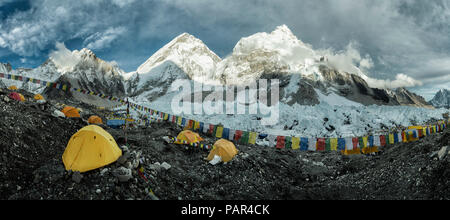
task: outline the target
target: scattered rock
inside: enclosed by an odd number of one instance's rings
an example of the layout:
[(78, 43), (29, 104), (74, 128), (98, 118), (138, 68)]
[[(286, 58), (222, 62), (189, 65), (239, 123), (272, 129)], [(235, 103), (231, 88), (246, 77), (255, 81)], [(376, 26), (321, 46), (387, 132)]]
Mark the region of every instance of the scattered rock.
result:
[(65, 118), (65, 114), (62, 112), (58, 110), (55, 110), (52, 114), (52, 116), (57, 117)]
[(448, 146), (445, 146), (441, 148), (438, 153), (437, 152), (438, 158), (439, 160), (443, 160), (448, 153)]
[(161, 138), (167, 143), (171, 143), (174, 141), (170, 138), (171, 137), (165, 136)]
[(161, 169), (162, 168), (160, 163), (159, 162), (155, 162), (154, 164), (149, 165), (149, 169), (151, 170), (158, 171), (158, 173)]
[(124, 167), (120, 167), (113, 171), (114, 176), (116, 176), (118, 178), (119, 182), (126, 182), (130, 179), (132, 178), (132, 173), (131, 169), (130, 169)]
[(161, 165), (161, 167), (165, 169), (165, 170), (169, 170), (171, 167), (171, 165), (165, 162), (164, 161)]
[(80, 172), (76, 171), (78, 172), (74, 172), (72, 175), (72, 180), (77, 183), (80, 183), (82, 178), (83, 178), (83, 176)]
[(122, 165), (125, 164), (130, 156), (130, 153), (127, 151), (118, 158), (117, 163), (122, 164)]

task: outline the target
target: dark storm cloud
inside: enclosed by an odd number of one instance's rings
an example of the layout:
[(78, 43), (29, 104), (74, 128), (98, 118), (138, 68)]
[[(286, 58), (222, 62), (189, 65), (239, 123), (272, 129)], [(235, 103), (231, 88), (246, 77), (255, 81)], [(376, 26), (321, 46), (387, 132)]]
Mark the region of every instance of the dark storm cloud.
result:
[[(398, 0), (390, 1), (366, 0), (327, 0), (315, 1), (283, 0), (279, 1), (265, 0), (214, 0), (174, 0), (170, 1), (116, 0), (111, 1), (101, 0), (62, 1), (58, 0), (32, 0), (29, 10), (6, 11), (7, 16), (0, 20), (0, 46), (20, 56), (29, 58), (46, 57), (56, 42), (77, 42), (77, 49), (88, 47), (105, 59), (114, 59), (127, 71), (133, 71), (152, 54), (170, 40), (183, 32), (188, 32), (201, 39), (222, 58), (231, 53), (234, 46), (240, 38), (259, 32), (271, 32), (277, 25), (286, 24), (299, 39), (317, 49), (328, 49), (334, 51), (346, 50), (349, 44), (356, 45), (361, 57), (369, 57), (373, 62), (373, 67), (367, 70), (367, 74), (374, 78), (395, 80), (397, 75), (402, 73), (424, 83), (417, 91), (423, 87), (431, 88), (437, 85), (449, 87), (450, 53), (450, 16), (449, 1)], [(0, 6), (9, 4), (10, 1), (0, 0)]]

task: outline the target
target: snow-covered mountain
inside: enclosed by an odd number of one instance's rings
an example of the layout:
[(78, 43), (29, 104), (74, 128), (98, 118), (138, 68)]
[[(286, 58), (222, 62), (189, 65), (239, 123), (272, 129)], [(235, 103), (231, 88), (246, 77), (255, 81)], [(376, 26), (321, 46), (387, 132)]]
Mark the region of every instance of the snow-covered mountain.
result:
[[(123, 97), (126, 95), (124, 77), (125, 72), (119, 68), (115, 62), (107, 62), (97, 57), (91, 50), (85, 48), (79, 51), (75, 50), (71, 52), (72, 58), (77, 62), (73, 62), (69, 67), (56, 63), (57, 71), (60, 75), (55, 81), (59, 83), (70, 85), (72, 87), (116, 97)], [(53, 98), (61, 98), (61, 96), (69, 96), (84, 102), (92, 103), (105, 101), (100, 98), (78, 93), (63, 92), (58, 90), (47, 88), (44, 92), (47, 96), (51, 96)], [(49, 60), (53, 59), (51, 56)]]
[(446, 89), (440, 89), (435, 95), (431, 101), (430, 99), (430, 104), (437, 108), (450, 108), (450, 91)]
[[(10, 74), (18, 75), (31, 78), (43, 80), (47, 81), (52, 82), (58, 79), (61, 75), (61, 73), (57, 71), (57, 69), (55, 65), (51, 59), (49, 59), (38, 67), (34, 69), (22, 68), (13, 69), (10, 64), (0, 64), (0, 72)], [(17, 81), (15, 80), (10, 80), (4, 79), (2, 83), (7, 86), (11, 86), (14, 85), (21, 89), (24, 89), (34, 93), (42, 93), (46, 86), (36, 84), (34, 83)]]
[[(66, 55), (64, 62), (57, 58), (51, 57), (43, 64), (35, 69), (21, 69), (13, 70), (10, 66), (4, 65), (0, 67), (7, 71), (13, 72), (30, 77), (69, 84), (73, 87), (119, 97), (128, 96), (135, 97), (140, 100), (153, 101), (157, 99), (163, 99), (174, 80), (179, 79), (188, 79), (206, 84), (223, 85), (246, 85), (259, 79), (280, 79), (280, 102), (287, 104), (314, 105), (325, 102), (335, 105), (407, 105), (425, 107), (429, 107), (428, 103), (421, 97), (403, 88), (392, 90), (371, 88), (366, 81), (366, 76), (354, 65), (355, 72), (349, 73), (341, 70), (326, 56), (321, 52), (314, 51), (311, 46), (298, 39), (285, 24), (270, 33), (258, 33), (241, 39), (234, 48), (232, 53), (223, 60), (214, 53), (200, 40), (189, 34), (185, 33), (178, 36), (155, 53), (134, 72), (126, 73), (119, 68), (116, 64), (99, 59), (93, 52), (87, 49), (71, 51), (65, 51)], [(26, 84), (19, 86), (41, 93), (42, 86), (35, 88), (31, 85)], [(61, 92), (46, 89), (47, 95), (60, 96)], [(337, 102), (332, 99), (342, 100)]]
[(150, 72), (155, 68), (161, 68), (160, 65), (168, 65), (164, 62), (170, 61), (183, 71), (193, 80), (208, 83), (211, 78), (216, 68), (217, 63), (218, 63), (222, 60), (205, 45), (202, 41), (187, 33), (183, 33), (174, 39), (154, 54), (136, 70), (136, 74), (146, 74)]
[[(424, 107), (430, 107), (423, 98), (412, 93), (405, 89), (388, 90), (384, 89), (371, 88), (365, 80), (366, 76), (356, 67), (356, 73), (349, 73), (338, 70), (335, 64), (326, 57), (314, 51), (310, 45), (306, 44), (297, 38), (286, 25), (281, 25), (270, 33), (259, 33), (243, 38), (238, 42), (229, 56), (222, 60), (216, 55), (200, 40), (191, 35), (185, 33), (177, 37), (153, 55), (133, 73), (130, 73), (127, 82), (127, 92), (133, 96), (142, 96), (150, 100), (154, 100), (162, 96), (175, 78), (186, 78), (206, 84), (237, 85), (246, 85), (259, 79), (280, 79), (280, 101), (289, 104), (314, 105), (320, 103), (324, 97), (329, 101), (330, 97), (340, 97), (347, 102), (336, 102), (336, 104), (349, 103), (360, 103), (366, 105), (376, 104), (381, 105), (408, 105)], [(163, 77), (168, 70), (170, 77)], [(177, 77), (172, 76), (177, 69)], [(169, 69), (167, 65), (175, 65)]]

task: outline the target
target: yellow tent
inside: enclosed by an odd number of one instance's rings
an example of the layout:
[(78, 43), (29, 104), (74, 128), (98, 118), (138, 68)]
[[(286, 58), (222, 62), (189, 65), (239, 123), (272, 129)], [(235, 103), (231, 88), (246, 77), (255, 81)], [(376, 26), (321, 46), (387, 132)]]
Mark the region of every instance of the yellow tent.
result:
[(216, 155), (221, 157), (223, 162), (227, 162), (231, 160), (238, 152), (238, 151), (233, 143), (229, 141), (224, 139), (219, 139), (221, 140), (216, 141), (214, 145), (213, 144), (213, 148), (207, 158), (207, 160), (211, 161), (214, 157)]
[(180, 132), (178, 136), (177, 135), (177, 140), (173, 143), (178, 144), (184, 144), (183, 141), (185, 141), (189, 144), (193, 143), (197, 143), (204, 140), (199, 135), (199, 134), (189, 130), (185, 130), (181, 132)]
[(37, 93), (34, 97), (35, 100), (44, 100), (44, 97), (42, 95), (38, 94)]
[[(418, 130), (410, 129), (405, 131), (405, 135), (407, 139), (408, 142), (411, 142), (419, 140), (419, 135)], [(417, 136), (418, 137), (414, 137), (414, 131), (416, 132)]]
[(10, 90), (17, 90), (18, 89), (15, 85), (13, 85), (7, 88)]
[(62, 156), (62, 159), (66, 170), (84, 172), (99, 168), (114, 162), (122, 155), (122, 151), (118, 146), (114, 139), (110, 134), (100, 127), (96, 125), (89, 125), (80, 130), (71, 137), (65, 150)]
[(89, 117), (88, 122), (90, 124), (101, 124), (103, 123), (101, 118), (99, 116), (93, 115)]
[(341, 151), (342, 154), (344, 155), (348, 155), (361, 154), (361, 152), (359, 148), (354, 149), (350, 150), (346, 149)]

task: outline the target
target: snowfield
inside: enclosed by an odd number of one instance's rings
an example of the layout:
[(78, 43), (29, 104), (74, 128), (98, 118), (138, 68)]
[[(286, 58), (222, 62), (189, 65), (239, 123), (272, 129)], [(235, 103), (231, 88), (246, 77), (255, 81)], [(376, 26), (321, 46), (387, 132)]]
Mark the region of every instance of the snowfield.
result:
[[(303, 137), (353, 137), (364, 136), (370, 134), (377, 135), (387, 133), (389, 130), (399, 126), (423, 125), (431, 119), (443, 120), (442, 114), (448, 111), (444, 109), (432, 109), (404, 106), (376, 106), (378, 105), (364, 106), (349, 100), (341, 100), (334, 99), (333, 93), (328, 96), (319, 93), (321, 98), (321, 103), (314, 106), (308, 106), (295, 104), (291, 106), (280, 102), (277, 106), (279, 110), (279, 116), (275, 125), (267, 126), (262, 125), (261, 120), (270, 117), (270, 115), (260, 114), (215, 114), (211, 115), (203, 114), (184, 114), (176, 115), (185, 117), (185, 118), (216, 125), (220, 124), (227, 128), (237, 130), (252, 131), (266, 134)], [(175, 93), (169, 93), (151, 103), (142, 100), (130, 99), (131, 102), (140, 105), (159, 111), (161, 111), (172, 115), (171, 101)], [(134, 109), (131, 114), (137, 117), (141, 114), (147, 114), (142, 111), (138, 114)], [(122, 106), (121, 109), (126, 108), (126, 106)], [(204, 103), (204, 105), (209, 105), (209, 103)], [(248, 106), (245, 111), (248, 112)], [(338, 97), (342, 99), (346, 98)]]

